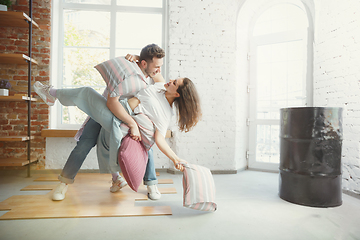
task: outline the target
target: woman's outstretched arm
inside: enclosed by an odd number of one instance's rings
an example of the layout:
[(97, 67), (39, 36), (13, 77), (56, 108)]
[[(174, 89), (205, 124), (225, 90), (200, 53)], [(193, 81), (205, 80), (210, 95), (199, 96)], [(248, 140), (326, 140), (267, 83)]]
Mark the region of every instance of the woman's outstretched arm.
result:
[(172, 160), (175, 166), (175, 168), (181, 171), (185, 170), (184, 169), (183, 165), (179, 163), (186, 161), (181, 160), (172, 150), (167, 143), (163, 135), (157, 130), (156, 129), (155, 136), (155, 142), (160, 150), (170, 159)]

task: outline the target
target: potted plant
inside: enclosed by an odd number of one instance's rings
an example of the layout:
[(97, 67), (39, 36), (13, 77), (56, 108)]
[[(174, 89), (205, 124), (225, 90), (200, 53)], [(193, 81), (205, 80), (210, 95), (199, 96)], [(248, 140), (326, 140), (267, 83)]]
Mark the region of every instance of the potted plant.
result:
[(9, 96), (9, 90), (11, 87), (11, 85), (8, 80), (3, 79), (1, 80), (0, 81), (0, 96)]
[(9, 9), (12, 4), (11, 0), (0, 0), (0, 11), (7, 11), (8, 7)]

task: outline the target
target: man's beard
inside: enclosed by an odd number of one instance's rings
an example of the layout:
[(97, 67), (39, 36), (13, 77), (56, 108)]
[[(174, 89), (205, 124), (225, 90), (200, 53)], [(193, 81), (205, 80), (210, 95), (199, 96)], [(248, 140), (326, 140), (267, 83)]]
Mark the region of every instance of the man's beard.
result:
[(155, 76), (151, 73), (153, 72), (150, 72), (148, 68), (147, 68), (144, 70), (147, 75), (147, 76), (151, 77)]

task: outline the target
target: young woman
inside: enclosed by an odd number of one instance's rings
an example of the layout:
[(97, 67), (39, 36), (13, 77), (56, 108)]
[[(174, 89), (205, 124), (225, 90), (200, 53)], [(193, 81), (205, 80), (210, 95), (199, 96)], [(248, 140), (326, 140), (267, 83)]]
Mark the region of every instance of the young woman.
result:
[[(155, 142), (160, 150), (174, 163), (176, 169), (183, 171), (183, 165), (179, 164), (182, 160), (173, 152), (165, 140), (165, 135), (173, 114), (173, 105), (177, 110), (179, 130), (187, 132), (192, 129), (200, 119), (201, 115), (201, 110), (199, 97), (194, 84), (189, 78), (180, 78), (166, 82), (159, 73), (154, 79), (156, 83), (149, 87), (138, 92), (135, 97), (120, 102), (138, 124), (140, 130), (142, 142), (148, 150)], [(113, 173), (120, 170), (117, 159), (117, 152), (120, 146), (122, 138), (127, 134), (129, 128), (117, 118), (113, 114), (106, 106), (106, 99), (90, 87), (86, 87), (73, 89), (54, 89), (49, 86), (45, 86), (38, 82), (34, 82), (34, 89), (43, 100), (47, 103), (46, 99), (53, 97), (57, 98), (63, 106), (76, 106), (87, 114), (102, 126), (98, 140), (97, 149), (100, 172), (104, 173), (108, 172)]]

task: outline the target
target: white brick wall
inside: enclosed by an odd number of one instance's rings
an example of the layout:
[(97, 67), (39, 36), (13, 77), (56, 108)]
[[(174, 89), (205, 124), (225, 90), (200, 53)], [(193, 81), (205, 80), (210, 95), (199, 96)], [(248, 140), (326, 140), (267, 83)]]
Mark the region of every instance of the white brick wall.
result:
[(188, 77), (194, 81), (201, 97), (203, 114), (202, 121), (191, 131), (187, 133), (176, 132), (176, 151), (180, 157), (190, 162), (206, 166), (213, 170), (236, 170), (235, 148), (236, 126), (236, 55), (236, 22), (240, 1), (231, 0), (226, 1), (218, 0), (169, 0), (169, 51), (167, 55), (169, 59), (170, 78), (175, 78), (180, 76)]
[(360, 5), (360, 1), (346, 0), (342, 1), (332, 0), (319, 0), (315, 2), (316, 11), (314, 69), (314, 106), (344, 107), (343, 120), (343, 147), (342, 151), (343, 189), (360, 193), (360, 103)]
[[(45, 164), (46, 169), (62, 169), (64, 166), (71, 152), (76, 145), (76, 142), (74, 138), (60, 138), (56, 137), (56, 138), (51, 137), (46, 139), (46, 160)], [(98, 169), (98, 163), (96, 153), (96, 147), (91, 150), (83, 164), (81, 169)]]

